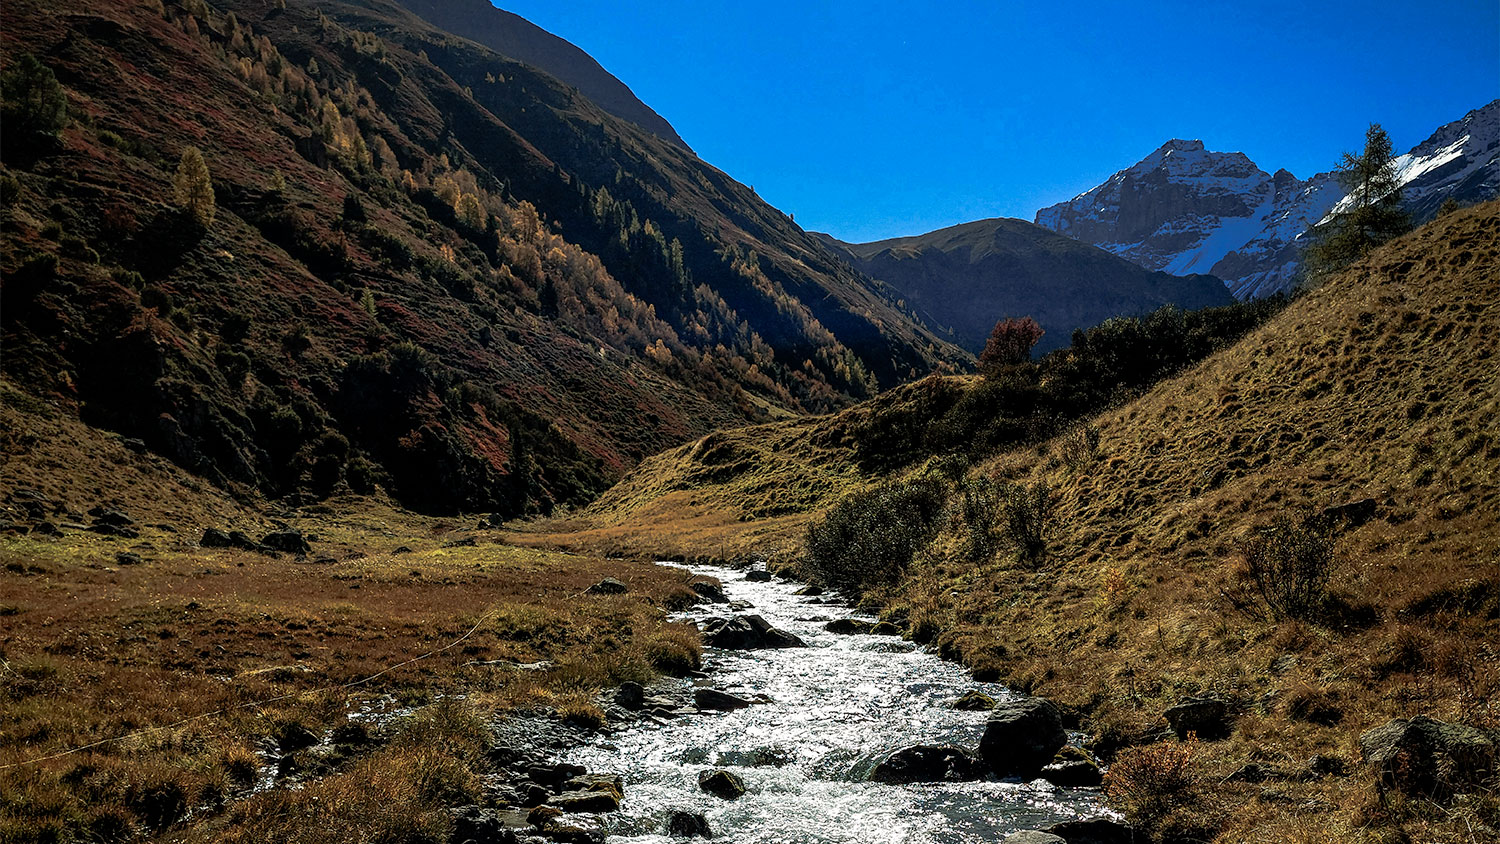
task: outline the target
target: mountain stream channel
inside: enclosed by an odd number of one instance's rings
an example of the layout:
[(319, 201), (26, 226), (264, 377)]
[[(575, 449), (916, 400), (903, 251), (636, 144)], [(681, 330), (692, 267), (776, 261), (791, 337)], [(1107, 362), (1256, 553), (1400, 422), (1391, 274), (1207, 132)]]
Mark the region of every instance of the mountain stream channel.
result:
[[(695, 566), (694, 571), (718, 577), (731, 604), (703, 604), (679, 615), (680, 619), (700, 621), (733, 613), (760, 615), (776, 628), (800, 637), (809, 647), (751, 650), (705, 649), (706, 678), (669, 681), (646, 689), (646, 694), (690, 701), (694, 688), (714, 688), (759, 702), (732, 712), (709, 711), (669, 718), (646, 716), (569, 749), (561, 760), (624, 778), (624, 798), (619, 811), (598, 816), (611, 843), (654, 844), (685, 840), (666, 835), (667, 817), (673, 810), (703, 815), (715, 841), (774, 844), (964, 844), (1002, 841), (1011, 833), (1071, 820), (1111, 816), (1098, 788), (1062, 788), (1040, 779), (1028, 782), (989, 777), (976, 781), (889, 785), (867, 780), (876, 765), (894, 751), (917, 744), (950, 745), (974, 751), (984, 730), (988, 712), (953, 709), (954, 700), (975, 689), (1003, 702), (1020, 696), (998, 685), (977, 682), (961, 667), (895, 636), (829, 633), (824, 624), (839, 617), (872, 621), (831, 594), (816, 598), (797, 595), (799, 583), (750, 580), (745, 571)], [(699, 789), (700, 772), (727, 769), (742, 778), (746, 793), (728, 801)]]

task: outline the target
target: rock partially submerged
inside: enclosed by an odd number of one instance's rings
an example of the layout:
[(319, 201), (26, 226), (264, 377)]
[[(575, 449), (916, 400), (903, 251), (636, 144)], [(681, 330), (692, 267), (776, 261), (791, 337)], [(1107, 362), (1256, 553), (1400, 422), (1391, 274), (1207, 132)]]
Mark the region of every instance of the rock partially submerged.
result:
[(704, 771), (699, 774), (698, 781), (701, 790), (724, 799), (732, 800), (744, 795), (746, 790), (742, 779), (734, 773), (721, 769)]
[(1069, 844), (1135, 844), (1139, 839), (1130, 825), (1106, 818), (1095, 818), (1062, 822), (1048, 827), (1042, 831), (1060, 837)]
[(700, 710), (711, 711), (731, 711), (752, 706), (754, 701), (721, 690), (710, 688), (698, 688), (693, 691), (695, 704)]
[(673, 837), (691, 838), (700, 837), (711, 840), (713, 836), (706, 818), (703, 814), (677, 810), (672, 812), (667, 823), (667, 834)]
[(1038, 774), (1067, 742), (1060, 712), (1055, 704), (1042, 697), (1000, 703), (992, 712), (979, 746), (979, 755), (997, 776), (1031, 778)]
[(952, 708), (961, 711), (992, 711), (996, 706), (996, 701), (989, 695), (977, 690), (973, 690), (966, 693), (953, 703)]
[(728, 618), (712, 618), (705, 620), (702, 636), (704, 643), (714, 647), (739, 650), (798, 647), (806, 647), (806, 643), (796, 636), (776, 628), (759, 615), (742, 615)]
[(932, 782), (959, 782), (980, 779), (985, 772), (983, 764), (967, 752), (957, 747), (929, 745), (916, 745), (895, 751), (877, 765), (869, 775), (868, 780), (888, 784), (906, 784)]

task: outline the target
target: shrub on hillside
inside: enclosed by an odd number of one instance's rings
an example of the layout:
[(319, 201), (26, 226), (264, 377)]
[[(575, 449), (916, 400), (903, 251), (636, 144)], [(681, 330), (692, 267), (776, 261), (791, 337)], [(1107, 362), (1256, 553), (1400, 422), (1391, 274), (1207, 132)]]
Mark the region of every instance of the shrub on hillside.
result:
[(980, 373), (988, 378), (997, 375), (1007, 367), (1018, 365), (1029, 359), (1032, 349), (1044, 334), (1043, 330), (1030, 316), (1019, 318), (1008, 317), (1000, 320), (994, 327), (978, 359)]
[(1054, 530), (1054, 517), (1056, 502), (1048, 484), (1043, 481), (1030, 486), (1012, 485), (1005, 488), (1001, 494), (1005, 533), (1020, 559), (1034, 564), (1045, 556), (1049, 540)]
[(1331, 602), (1328, 587), (1336, 564), (1334, 532), (1324, 519), (1314, 516), (1297, 519), (1283, 514), (1269, 527), (1256, 532), (1241, 544), (1245, 567), (1236, 599), (1241, 606), (1276, 620), (1285, 619), (1320, 620)]
[(806, 562), (809, 572), (817, 579), (836, 587), (856, 591), (893, 582), (902, 576), (916, 552), (929, 543), (937, 531), (947, 496), (946, 486), (940, 480), (926, 478), (917, 480), (894, 482), (848, 496), (833, 507), (824, 519), (810, 526), (806, 538)]
[(957, 504), (966, 529), (966, 554), (972, 560), (983, 560), (989, 557), (1000, 543), (999, 517), (1001, 506), (1001, 490), (990, 478), (980, 477), (962, 481), (958, 489)]
[(1125, 814), (1127, 820), (1152, 841), (1181, 840), (1178, 835), (1168, 834), (1166, 827), (1181, 828), (1189, 810), (1200, 801), (1203, 779), (1196, 753), (1196, 740), (1183, 742), (1171, 741), (1121, 750), (1105, 777), (1104, 788), (1108, 802)]

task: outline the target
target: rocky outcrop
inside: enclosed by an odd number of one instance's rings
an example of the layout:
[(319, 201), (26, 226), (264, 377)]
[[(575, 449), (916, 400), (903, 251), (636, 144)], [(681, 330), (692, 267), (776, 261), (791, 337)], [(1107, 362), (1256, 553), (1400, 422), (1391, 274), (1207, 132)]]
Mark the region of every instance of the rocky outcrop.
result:
[(1061, 713), (1054, 704), (1042, 697), (1000, 703), (992, 712), (979, 746), (979, 756), (997, 776), (1030, 778), (1038, 774), (1042, 769), (1066, 743), (1067, 738), (1062, 723)]
[(1430, 796), (1441, 799), (1483, 784), (1497, 773), (1497, 745), (1494, 737), (1477, 728), (1440, 721), (1424, 716), (1408, 719), (1395, 719), (1360, 736), (1360, 749), (1365, 762), (1372, 766), (1382, 788), (1409, 794)]
[(905, 784), (929, 782), (958, 782), (978, 779), (984, 775), (984, 765), (964, 750), (950, 746), (917, 745), (898, 750), (890, 754), (873, 769), (868, 777), (870, 781), (888, 784)]
[[(1097, 246), (1146, 268), (1175, 274), (1206, 273), (1219, 277), (1237, 297), (1246, 298), (1290, 290), (1296, 280), (1306, 232), (1339, 206), (1345, 194), (1331, 173), (1321, 173), (1302, 181), (1284, 169), (1268, 174), (1241, 153), (1208, 152), (1200, 140), (1171, 140), (1139, 162), (1075, 198), (1038, 211), (1034, 222), (1058, 233)], [(1472, 203), (1500, 195), (1500, 99), (1438, 129), (1430, 138), (1394, 160), (1405, 206), (1418, 223), (1432, 218), (1446, 198)]]
[(759, 615), (742, 615), (728, 618), (711, 618), (704, 621), (702, 638), (705, 644), (719, 648), (740, 650), (797, 647), (806, 647), (806, 643), (796, 636), (776, 628)]

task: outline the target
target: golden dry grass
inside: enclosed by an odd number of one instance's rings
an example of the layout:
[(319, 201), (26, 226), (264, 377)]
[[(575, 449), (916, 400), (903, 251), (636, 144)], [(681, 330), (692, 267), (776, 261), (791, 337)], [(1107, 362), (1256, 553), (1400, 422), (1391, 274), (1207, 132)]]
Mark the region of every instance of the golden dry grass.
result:
[[(137, 540), (69, 530), (60, 539), (34, 534), (0, 538), (0, 767), (0, 799), (0, 840), (102, 840), (171, 826), (184, 812), (195, 810), (194, 836), (216, 837), (231, 829), (244, 840), (345, 840), (354, 830), (397, 841), (447, 822), (429, 812), (450, 798), (423, 788), (430, 779), (464, 783), (473, 766), (429, 757), (442, 731), (380, 751), (296, 796), (275, 792), (243, 802), (246, 785), (267, 773), (256, 751), (288, 723), (329, 730), (361, 706), (419, 707), (462, 694), (467, 718), (482, 718), (514, 708), (551, 707), (561, 717), (598, 718), (591, 697), (602, 687), (694, 666), (699, 654), (696, 633), (665, 618), (686, 591), (686, 574), (637, 562), (518, 548), (454, 521), (422, 518), (369, 499), (339, 499), (298, 511), (273, 510), (276, 518), (314, 537), (314, 560), (196, 546), (203, 526), (238, 527), (258, 537), (273, 521), (156, 460), (131, 454), (104, 435), (68, 420), (37, 419), (32, 409), (7, 402), (7, 418), (44, 433), (22, 457), (10, 459), (0, 498), (20, 485), (36, 487), (76, 512), (101, 502), (124, 508), (142, 527)], [(583, 590), (608, 575), (631, 584), (630, 594), (584, 597)], [(357, 686), (337, 688), (453, 642), (472, 630), (461, 644)], [(124, 734), (131, 737), (37, 764), (32, 760)], [(505, 665), (550, 660), (550, 670), (529, 673)], [(368, 791), (378, 784), (391, 798), (377, 807)], [(143, 560), (127, 566), (116, 558), (124, 550)], [(40, 454), (51, 454), (43, 470), (30, 471)]]

